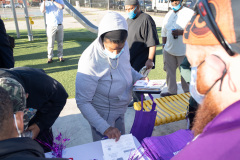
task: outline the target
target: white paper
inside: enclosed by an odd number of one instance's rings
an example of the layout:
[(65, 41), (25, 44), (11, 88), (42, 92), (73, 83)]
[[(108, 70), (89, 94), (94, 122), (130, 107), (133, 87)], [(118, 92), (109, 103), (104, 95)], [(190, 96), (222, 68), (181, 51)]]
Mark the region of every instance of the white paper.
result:
[(150, 80), (148, 84), (147, 83), (147, 87), (155, 88), (159, 88), (163, 87), (166, 83), (166, 80)]
[(119, 140), (120, 141), (115, 142), (115, 139), (109, 139), (103, 140), (101, 141), (103, 152), (104, 160), (128, 160), (130, 155), (130, 153), (134, 152), (137, 149), (134, 142), (132, 134), (128, 134), (126, 135), (122, 135)]
[(135, 150), (136, 151), (131, 152), (130, 156), (131, 158), (131, 160), (151, 160), (145, 153), (146, 151), (141, 147)]
[(148, 83), (146, 80), (137, 80), (134, 85), (134, 86), (139, 87), (146, 87)]
[(133, 91), (154, 91), (158, 92), (162, 90), (166, 83), (166, 80), (151, 80), (148, 82), (144, 80), (139, 80), (135, 82), (134, 86)]

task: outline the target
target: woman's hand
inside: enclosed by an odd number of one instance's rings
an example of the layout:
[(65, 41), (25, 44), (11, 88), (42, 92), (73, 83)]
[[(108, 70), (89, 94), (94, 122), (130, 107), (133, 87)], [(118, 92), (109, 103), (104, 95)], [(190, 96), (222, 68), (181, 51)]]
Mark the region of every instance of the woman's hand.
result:
[(34, 123), (34, 124), (27, 128), (29, 129), (26, 129), (32, 131), (32, 135), (33, 133), (32, 139), (38, 138), (37, 137), (40, 131), (40, 129), (37, 124)]
[(120, 138), (121, 134), (119, 130), (117, 128), (113, 127), (109, 127), (104, 133), (104, 135), (105, 135), (110, 139), (115, 139), (116, 143)]
[(148, 82), (149, 82), (149, 78), (147, 77), (143, 77), (139, 80), (144, 80)]

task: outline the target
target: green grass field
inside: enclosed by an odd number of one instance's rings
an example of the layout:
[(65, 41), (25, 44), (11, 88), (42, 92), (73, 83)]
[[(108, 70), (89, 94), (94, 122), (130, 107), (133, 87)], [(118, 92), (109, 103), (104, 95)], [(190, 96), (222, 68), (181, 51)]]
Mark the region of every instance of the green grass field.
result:
[[(97, 36), (96, 34), (92, 33), (85, 29), (64, 29), (64, 45), (63, 43), (65, 63), (59, 62), (57, 56), (57, 46), (55, 43), (54, 55), (56, 56), (53, 58), (54, 62), (50, 64), (47, 64), (47, 40), (45, 30), (33, 30), (34, 41), (28, 42), (27, 31), (20, 30), (21, 38), (17, 39), (15, 31), (8, 31), (8, 34), (16, 38), (15, 42), (16, 46), (14, 49), (15, 67), (19, 67), (23, 66), (44, 69), (47, 74), (62, 83), (69, 95), (69, 98), (75, 98), (75, 78), (77, 70), (78, 61), (82, 53), (91, 43)], [(155, 69), (150, 72), (149, 77), (151, 79), (165, 79), (166, 77), (165, 71), (163, 71), (163, 64), (162, 47), (158, 46), (157, 48)], [(177, 72), (178, 82), (180, 79), (180, 75), (178, 70)], [(161, 37), (160, 34), (161, 28), (158, 28), (159, 37)]]

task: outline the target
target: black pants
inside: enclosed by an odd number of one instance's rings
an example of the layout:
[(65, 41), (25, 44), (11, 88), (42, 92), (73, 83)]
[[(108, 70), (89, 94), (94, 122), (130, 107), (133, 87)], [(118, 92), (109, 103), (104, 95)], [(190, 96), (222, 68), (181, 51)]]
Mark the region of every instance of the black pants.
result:
[(194, 119), (196, 114), (196, 112), (198, 108), (198, 104), (192, 97), (192, 95), (189, 100), (189, 111), (188, 116), (190, 123), (190, 130), (192, 128)]

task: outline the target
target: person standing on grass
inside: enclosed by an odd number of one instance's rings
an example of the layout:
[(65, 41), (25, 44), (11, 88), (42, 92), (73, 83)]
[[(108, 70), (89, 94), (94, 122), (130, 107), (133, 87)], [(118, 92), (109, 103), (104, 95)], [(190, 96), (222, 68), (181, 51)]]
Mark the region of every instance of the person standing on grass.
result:
[[(185, 56), (186, 49), (186, 45), (182, 43), (183, 35), (183, 31), (187, 24), (190, 20), (194, 13), (191, 9), (182, 6), (182, 0), (171, 0), (171, 4), (172, 10), (169, 11), (166, 15), (163, 21), (162, 32), (161, 34), (162, 38), (163, 53), (164, 69), (166, 72), (167, 76), (166, 80), (167, 82), (168, 92), (165, 92), (161, 93), (161, 97), (169, 96), (177, 94), (176, 72), (176, 69), (179, 68), (179, 67), (183, 60)], [(184, 93), (189, 92), (189, 87), (185, 80), (184, 80), (181, 75), (181, 83)]]
[[(139, 72), (140, 71), (142, 67), (146, 66), (147, 70), (148, 69), (154, 68), (153, 63), (154, 62), (155, 64), (155, 60), (156, 46), (159, 45), (159, 39), (158, 37), (156, 25), (154, 21), (151, 16), (141, 11), (140, 7), (139, 2), (138, 0), (126, 0), (125, 3), (125, 10), (128, 14), (127, 25), (128, 23), (128, 31), (129, 35), (127, 39), (128, 45), (129, 43), (130, 57), (130, 61), (131, 65), (135, 70)], [(128, 106), (132, 106), (133, 102), (140, 100), (140, 94), (133, 93), (133, 101)]]
[(58, 57), (60, 62), (64, 62), (63, 55), (63, 40), (64, 36), (63, 25), (63, 14), (64, 4), (63, 0), (50, 0), (52, 1), (43, 0), (43, 1), (40, 7), (40, 11), (43, 13), (46, 13), (47, 34), (48, 44), (48, 62), (46, 63), (52, 63), (54, 54), (53, 53), (55, 39), (57, 41), (58, 45)]

